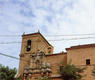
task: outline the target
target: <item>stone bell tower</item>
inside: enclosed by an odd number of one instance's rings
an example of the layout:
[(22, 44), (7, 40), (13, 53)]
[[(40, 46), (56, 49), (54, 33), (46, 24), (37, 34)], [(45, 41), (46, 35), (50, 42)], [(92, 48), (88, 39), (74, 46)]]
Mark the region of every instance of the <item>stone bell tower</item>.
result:
[[(32, 69), (35, 68), (40, 68), (42, 65), (43, 64), (45, 63), (45, 58), (43, 57), (47, 54), (53, 54), (53, 46), (49, 44), (49, 42), (44, 38), (42, 34), (38, 31), (37, 33), (27, 34), (24, 33), (22, 36), (22, 45), (20, 55), (19, 69), (17, 77), (22, 77), (25, 71), (26, 66), (27, 67), (31, 67)], [(32, 63), (36, 62), (35, 63), (35, 64)]]

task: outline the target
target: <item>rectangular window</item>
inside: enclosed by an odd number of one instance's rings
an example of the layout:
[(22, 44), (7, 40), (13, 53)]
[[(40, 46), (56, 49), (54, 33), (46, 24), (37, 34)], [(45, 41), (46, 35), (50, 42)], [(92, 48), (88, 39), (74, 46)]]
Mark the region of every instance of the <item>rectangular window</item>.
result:
[(86, 59), (86, 65), (90, 65), (90, 59)]
[(63, 70), (64, 66), (60, 66), (60, 71)]

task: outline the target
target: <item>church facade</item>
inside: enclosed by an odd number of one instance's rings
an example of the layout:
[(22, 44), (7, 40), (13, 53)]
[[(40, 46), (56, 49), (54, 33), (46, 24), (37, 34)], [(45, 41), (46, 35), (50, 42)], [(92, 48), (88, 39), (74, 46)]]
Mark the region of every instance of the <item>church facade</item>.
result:
[[(44, 37), (40, 32), (36, 32), (38, 33), (27, 34), (23, 34), (22, 37), (22, 45), (20, 55), (19, 69), (17, 77), (21, 77), (22, 79), (23, 80), (36, 80), (40, 78), (40, 77), (47, 76), (51, 78), (53, 80), (62, 80), (62, 78), (58, 73), (58, 71), (60, 68), (62, 66), (69, 63), (70, 60), (72, 65), (73, 63), (75, 66), (79, 66), (82, 67), (86, 66), (88, 68), (84, 71), (83, 75), (87, 75), (83, 77), (83, 80), (94, 80), (94, 77), (92, 75), (92, 71), (94, 67), (95, 63), (95, 44), (91, 44), (85, 45), (75, 46), (68, 48), (66, 48), (66, 51), (68, 52), (63, 52), (54, 54), (53, 51), (54, 48), (53, 47)], [(64, 61), (64, 65), (60, 64), (62, 63), (60, 62)]]

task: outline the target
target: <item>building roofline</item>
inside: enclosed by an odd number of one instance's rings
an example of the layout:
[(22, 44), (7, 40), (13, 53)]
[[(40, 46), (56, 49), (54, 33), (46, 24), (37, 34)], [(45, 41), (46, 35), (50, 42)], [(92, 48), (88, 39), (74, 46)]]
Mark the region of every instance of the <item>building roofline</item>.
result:
[(24, 36), (28, 36), (38, 34), (40, 33), (38, 32), (35, 33), (25, 34), (22, 35), (22, 38)]
[(23, 34), (22, 37), (27, 36), (39, 34), (47, 43), (49, 46), (53, 47), (46, 39), (40, 32), (36, 32), (36, 33), (27, 34)]
[(91, 44), (86, 44), (82, 45), (72, 46), (70, 48), (66, 48), (66, 50), (79, 49), (84, 48), (95, 47), (95, 43)]
[(62, 55), (66, 55), (67, 53), (66, 52), (62, 52), (60, 53), (50, 54), (46, 54), (46, 56), (53, 56)]

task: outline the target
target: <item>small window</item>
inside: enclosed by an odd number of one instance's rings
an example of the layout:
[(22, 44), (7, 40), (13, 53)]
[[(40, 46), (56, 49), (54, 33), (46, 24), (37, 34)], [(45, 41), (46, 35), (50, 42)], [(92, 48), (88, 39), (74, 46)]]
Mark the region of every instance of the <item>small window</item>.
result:
[(60, 71), (63, 70), (64, 66), (60, 66)]
[(31, 49), (31, 40), (28, 40), (27, 43), (26, 51), (30, 51)]
[(51, 51), (51, 47), (48, 47), (48, 52), (50, 55)]
[(50, 54), (51, 52), (49, 49), (48, 53)]
[(90, 65), (90, 59), (86, 59), (86, 65)]

